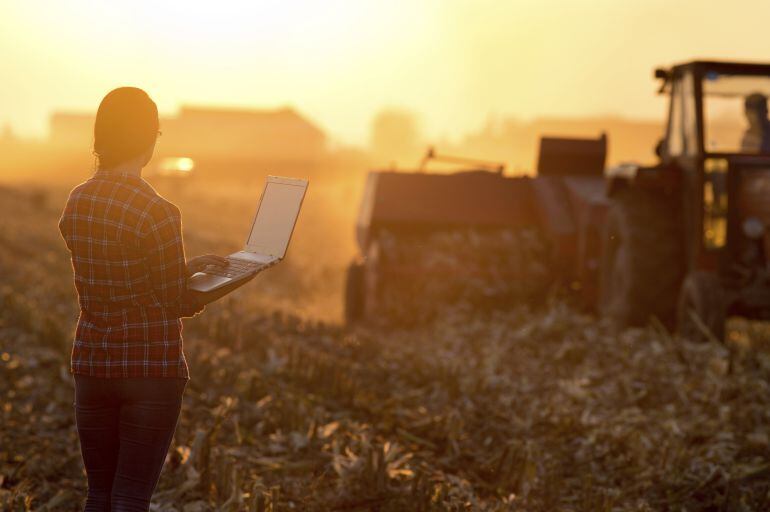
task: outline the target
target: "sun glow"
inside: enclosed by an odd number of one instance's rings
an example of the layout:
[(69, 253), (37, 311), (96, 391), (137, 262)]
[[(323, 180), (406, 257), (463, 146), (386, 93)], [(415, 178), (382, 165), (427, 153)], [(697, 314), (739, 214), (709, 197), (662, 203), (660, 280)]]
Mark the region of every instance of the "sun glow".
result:
[[(766, 60), (763, 22), (770, 14), (770, 3), (756, 0), (740, 9), (710, 1), (681, 0), (674, 10), (679, 13), (701, 12), (699, 23), (683, 25), (668, 3), (660, 0), (631, 4), (606, 0), (421, 0), (417, 2), (374, 0), (265, 0), (208, 2), (175, 0), (119, 2), (29, 0), (0, 3), (0, 123), (9, 123), (22, 134), (45, 135), (48, 114), (53, 110), (92, 111), (106, 91), (123, 84), (145, 87), (166, 114), (185, 104), (270, 108), (291, 105), (319, 122), (337, 140), (365, 144), (372, 117), (385, 107), (401, 107), (419, 114), (424, 132), (433, 138), (462, 136), (501, 115), (529, 119), (539, 116), (583, 117), (610, 114), (658, 120), (665, 113), (654, 94), (651, 68), (697, 57)], [(742, 26), (740, 33), (728, 39), (715, 36), (714, 26)]]
[(194, 160), (188, 157), (166, 157), (161, 160), (157, 167), (157, 174), (164, 176), (185, 176), (192, 172), (195, 166)]

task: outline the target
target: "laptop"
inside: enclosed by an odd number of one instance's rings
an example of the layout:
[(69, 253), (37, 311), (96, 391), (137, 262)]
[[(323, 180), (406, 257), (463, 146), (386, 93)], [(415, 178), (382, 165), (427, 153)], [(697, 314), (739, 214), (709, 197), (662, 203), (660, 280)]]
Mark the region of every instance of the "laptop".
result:
[(308, 180), (272, 176), (268, 176), (248, 238), (244, 249), (226, 257), (229, 264), (223, 268), (212, 268), (193, 274), (188, 281), (188, 289), (203, 292), (209, 292), (253, 275), (281, 261), (285, 255), (308, 185)]

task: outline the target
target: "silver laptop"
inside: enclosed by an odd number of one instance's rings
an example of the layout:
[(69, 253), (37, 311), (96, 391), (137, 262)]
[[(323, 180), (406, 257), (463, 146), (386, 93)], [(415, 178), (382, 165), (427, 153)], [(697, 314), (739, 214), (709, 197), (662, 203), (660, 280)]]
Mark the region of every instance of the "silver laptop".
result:
[(204, 292), (209, 292), (259, 272), (279, 262), (285, 255), (308, 185), (308, 180), (268, 176), (252, 226), (244, 249), (226, 257), (229, 263), (225, 268), (211, 268), (193, 275), (188, 281), (188, 289)]

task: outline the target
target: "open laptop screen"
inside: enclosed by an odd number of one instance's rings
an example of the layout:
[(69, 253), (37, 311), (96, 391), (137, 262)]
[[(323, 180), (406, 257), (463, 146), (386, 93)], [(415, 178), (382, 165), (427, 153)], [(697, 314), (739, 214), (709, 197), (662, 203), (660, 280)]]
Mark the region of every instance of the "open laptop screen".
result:
[(257, 253), (280, 257), (284, 256), (296, 221), (306, 188), (307, 182), (300, 180), (292, 180), (294, 183), (278, 182), (268, 179), (259, 206), (247, 243), (247, 250)]

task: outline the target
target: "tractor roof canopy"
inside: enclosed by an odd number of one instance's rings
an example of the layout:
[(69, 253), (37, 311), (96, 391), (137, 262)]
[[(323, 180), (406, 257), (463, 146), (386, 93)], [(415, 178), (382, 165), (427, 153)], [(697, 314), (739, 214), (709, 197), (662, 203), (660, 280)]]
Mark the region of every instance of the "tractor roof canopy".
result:
[(655, 70), (655, 77), (666, 80), (666, 91), (669, 90), (671, 79), (687, 72), (692, 73), (696, 78), (703, 77), (707, 75), (733, 75), (756, 76), (770, 76), (770, 63), (761, 63), (714, 61), (707, 61), (693, 61), (675, 65), (670, 68), (659, 68)]

